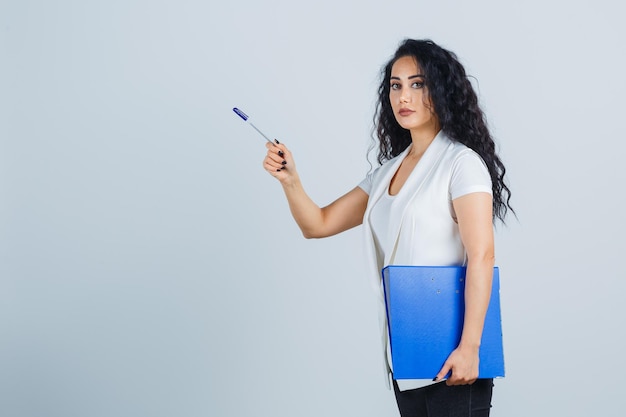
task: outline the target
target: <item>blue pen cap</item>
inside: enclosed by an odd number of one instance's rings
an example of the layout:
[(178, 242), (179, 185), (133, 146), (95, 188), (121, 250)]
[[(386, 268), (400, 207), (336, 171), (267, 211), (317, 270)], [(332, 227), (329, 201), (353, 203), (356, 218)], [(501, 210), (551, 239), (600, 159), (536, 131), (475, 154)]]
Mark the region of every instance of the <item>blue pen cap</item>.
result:
[(233, 107), (233, 111), (238, 115), (245, 121), (247, 121), (248, 117), (244, 112), (239, 109), (235, 107), (234, 109)]

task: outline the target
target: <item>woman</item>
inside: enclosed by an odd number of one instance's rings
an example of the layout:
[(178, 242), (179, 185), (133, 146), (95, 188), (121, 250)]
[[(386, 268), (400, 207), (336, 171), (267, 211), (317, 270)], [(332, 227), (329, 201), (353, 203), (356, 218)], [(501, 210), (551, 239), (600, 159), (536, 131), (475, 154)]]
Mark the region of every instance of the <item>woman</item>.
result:
[(509, 208), (510, 191), (504, 182), (505, 168), (495, 152), (495, 146), (466, 73), (454, 54), (427, 40), (405, 40), (384, 68), (375, 118), (379, 143), (378, 161), (381, 165), (352, 190), (326, 207), (320, 208), (306, 194), (299, 179), (292, 154), (282, 143), (269, 144), (263, 167), (282, 184), (293, 216), (306, 238), (320, 238), (337, 234), (360, 224), (364, 225), (370, 276), (378, 295), (385, 366), (389, 374), (393, 377), (388, 354), (388, 340), (380, 271), (385, 265), (467, 265), (465, 297), (465, 318), (460, 342), (433, 381), (415, 380), (392, 380), (401, 416), (489, 416), (493, 383), (490, 379), (478, 379), (478, 353), (486, 311), (490, 297), (494, 257), (493, 221), (497, 218), (503, 221)]

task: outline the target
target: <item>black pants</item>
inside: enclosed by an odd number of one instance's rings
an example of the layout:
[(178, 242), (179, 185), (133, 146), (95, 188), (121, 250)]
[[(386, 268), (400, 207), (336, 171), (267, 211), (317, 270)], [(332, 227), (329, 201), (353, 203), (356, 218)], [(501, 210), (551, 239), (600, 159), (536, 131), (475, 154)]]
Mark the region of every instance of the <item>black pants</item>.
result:
[(471, 385), (447, 386), (445, 381), (421, 388), (404, 391), (400, 391), (395, 380), (393, 382), (396, 399), (401, 417), (488, 417), (490, 412), (493, 384), (493, 379), (478, 379)]

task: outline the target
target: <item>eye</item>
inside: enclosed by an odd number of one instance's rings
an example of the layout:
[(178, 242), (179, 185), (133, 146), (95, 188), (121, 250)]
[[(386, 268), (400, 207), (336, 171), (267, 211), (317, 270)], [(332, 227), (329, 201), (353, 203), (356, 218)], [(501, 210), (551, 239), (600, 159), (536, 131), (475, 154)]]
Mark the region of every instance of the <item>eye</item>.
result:
[(391, 90), (399, 90), (401, 86), (400, 85), (399, 83), (395, 82), (391, 83), (390, 86)]
[(424, 87), (424, 82), (422, 81), (414, 81), (411, 86), (416, 89), (420, 89)]

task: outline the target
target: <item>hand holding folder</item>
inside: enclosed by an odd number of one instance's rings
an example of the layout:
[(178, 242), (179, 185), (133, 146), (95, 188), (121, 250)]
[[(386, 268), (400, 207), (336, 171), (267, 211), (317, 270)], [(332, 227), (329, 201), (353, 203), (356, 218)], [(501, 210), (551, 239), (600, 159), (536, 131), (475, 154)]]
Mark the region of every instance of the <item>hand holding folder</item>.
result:
[[(458, 346), (463, 328), (464, 306), (465, 267), (398, 266), (390, 265), (382, 270), (390, 338), (393, 371), (395, 379), (433, 379), (441, 369), (451, 352)], [(485, 320), (479, 355), (479, 378), (504, 377), (504, 367), (499, 290), (499, 269), (494, 267), (491, 298)]]

